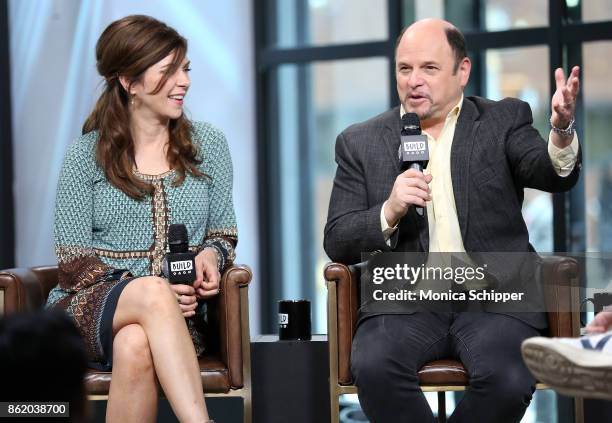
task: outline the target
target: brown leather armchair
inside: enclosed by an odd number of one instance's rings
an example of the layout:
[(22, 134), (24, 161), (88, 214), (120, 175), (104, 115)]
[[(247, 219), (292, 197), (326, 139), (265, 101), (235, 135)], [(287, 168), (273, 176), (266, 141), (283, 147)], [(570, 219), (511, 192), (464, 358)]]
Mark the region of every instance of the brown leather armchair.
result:
[[(221, 282), (221, 294), (209, 303), (209, 316), (215, 339), (210, 343), (216, 346), (210, 353), (205, 353), (199, 360), (205, 396), (231, 396), (244, 398), (244, 423), (251, 423), (251, 394), (250, 347), (248, 309), (248, 285), (252, 277), (251, 270), (247, 266), (234, 265), (224, 271)], [(0, 270), (0, 314), (41, 308), (45, 303), (50, 290), (57, 284), (57, 266), (43, 266), (31, 268)], [(111, 377), (111, 372), (102, 372), (90, 369), (86, 376), (86, 387), (89, 400), (107, 400)]]
[[(328, 340), (329, 344), (331, 423), (339, 422), (339, 394), (357, 394), (357, 388), (353, 383), (350, 367), (351, 346), (356, 327), (359, 301), (357, 271), (356, 267), (335, 263), (329, 263), (324, 271), (328, 293)], [(575, 304), (579, 304), (577, 283), (578, 271), (577, 262), (572, 258), (552, 256), (544, 258), (543, 273), (547, 309), (552, 311), (548, 312), (549, 335), (567, 337), (579, 335), (579, 315), (568, 311), (576, 309)], [(469, 381), (466, 370), (459, 361), (450, 359), (434, 361), (426, 364), (418, 373), (421, 389), (425, 392), (438, 392), (438, 422), (446, 422), (445, 399), (445, 391), (465, 391)], [(546, 389), (546, 385), (538, 384), (537, 389)], [(577, 416), (581, 413), (577, 402)]]

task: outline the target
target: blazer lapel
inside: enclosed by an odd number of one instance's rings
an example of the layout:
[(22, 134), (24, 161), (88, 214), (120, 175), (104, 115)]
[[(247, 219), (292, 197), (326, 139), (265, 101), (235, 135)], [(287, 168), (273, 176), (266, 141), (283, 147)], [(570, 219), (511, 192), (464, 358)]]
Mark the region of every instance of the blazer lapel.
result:
[(469, 98), (464, 97), (462, 108), (456, 126), (451, 151), (451, 176), (456, 207), (462, 238), (465, 239), (467, 231), (469, 206), (468, 199), (470, 159), (475, 138), (476, 138), (478, 129), (481, 122), (477, 120), (479, 113), (476, 107)]
[(401, 123), (399, 106), (386, 112), (385, 121), (386, 131), (383, 137), (383, 142), (391, 161), (394, 165), (397, 175), (400, 171), (399, 157), (398, 154), (400, 145), (401, 129)]

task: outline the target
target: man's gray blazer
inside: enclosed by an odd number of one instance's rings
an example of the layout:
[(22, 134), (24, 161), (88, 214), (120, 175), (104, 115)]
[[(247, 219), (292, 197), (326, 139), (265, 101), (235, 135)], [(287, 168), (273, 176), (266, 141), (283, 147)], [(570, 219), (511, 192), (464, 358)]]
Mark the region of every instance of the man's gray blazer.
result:
[[(530, 244), (527, 228), (521, 213), (524, 187), (550, 192), (568, 191), (577, 181), (581, 167), (580, 156), (570, 175), (562, 178), (555, 172), (547, 148), (547, 144), (532, 125), (532, 113), (528, 104), (516, 99), (493, 101), (477, 97), (465, 97), (456, 127), (451, 152), (451, 175), (457, 212), (463, 243), (467, 252), (525, 252), (534, 251)], [(336, 142), (336, 154), (337, 170), (332, 191), (324, 237), (324, 249), (333, 261), (349, 264), (359, 263), (362, 252), (383, 251), (405, 251), (428, 252), (429, 240), (427, 216), (418, 217), (413, 206), (400, 222), (392, 243), (396, 246), (392, 249), (386, 243), (381, 230), (380, 217), (382, 204), (389, 196), (396, 178), (400, 173), (398, 154), (400, 139), (400, 125), (399, 106), (365, 122), (350, 126), (339, 135)], [(544, 316), (530, 317), (525, 315), (520, 318), (537, 327), (545, 326)]]

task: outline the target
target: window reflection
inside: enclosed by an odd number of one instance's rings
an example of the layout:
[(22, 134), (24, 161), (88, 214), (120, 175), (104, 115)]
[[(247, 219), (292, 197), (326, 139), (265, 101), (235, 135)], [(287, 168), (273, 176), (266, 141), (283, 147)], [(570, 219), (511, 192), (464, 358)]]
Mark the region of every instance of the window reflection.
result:
[[(582, 21), (584, 22), (612, 20), (612, 2), (609, 0), (581, 0)], [(578, 0), (568, 0), (568, 6), (570, 5), (569, 3), (578, 3)]]
[(485, 29), (489, 31), (497, 31), (520, 28), (548, 26), (548, 0), (515, 0), (511, 2), (503, 0), (487, 0), (484, 2), (485, 20)]
[(587, 43), (583, 44), (583, 79), (584, 129), (584, 166), (586, 238), (587, 252), (599, 252), (604, 253), (605, 260), (592, 260), (587, 262), (587, 296), (592, 296), (593, 292), (605, 289), (612, 280), (612, 261), (609, 257), (612, 252), (612, 145), (609, 134), (612, 133), (612, 88), (609, 83), (609, 72), (612, 54), (612, 41)]
[[(549, 76), (548, 47), (538, 47), (486, 50), (486, 96), (494, 100), (500, 100), (506, 97), (518, 98), (529, 103), (533, 112), (534, 124), (544, 139), (548, 140), (549, 128)], [(523, 207), (523, 214), (529, 231), (530, 241), (536, 250), (542, 252), (553, 252), (553, 234), (552, 227), (553, 211), (551, 194), (531, 189), (526, 189)]]
[[(349, 125), (366, 120), (386, 110), (389, 104), (388, 91), (388, 61), (384, 58), (371, 58), (367, 59), (319, 62), (304, 66), (290, 65), (281, 66), (279, 71), (280, 115), (280, 148), (282, 220), (281, 234), (283, 242), (283, 297), (293, 299), (312, 293), (313, 333), (326, 333), (326, 302), (327, 294), (322, 275), (324, 266), (329, 260), (323, 249), (323, 234), (335, 171), (334, 150), (336, 136)], [(303, 262), (304, 253), (312, 257), (312, 263)], [(311, 251), (303, 251), (304, 239), (309, 239), (307, 247)], [(304, 177), (308, 177), (309, 189), (304, 186)], [(309, 190), (308, 196), (304, 192), (305, 188)], [(300, 262), (306, 267), (300, 269)]]
[(386, 39), (388, 34), (387, 15), (387, 0), (294, 0), (284, 1), (280, 0), (272, 2), (276, 5), (277, 35), (271, 44), (281, 47), (314, 46), (346, 43), (367, 42)]

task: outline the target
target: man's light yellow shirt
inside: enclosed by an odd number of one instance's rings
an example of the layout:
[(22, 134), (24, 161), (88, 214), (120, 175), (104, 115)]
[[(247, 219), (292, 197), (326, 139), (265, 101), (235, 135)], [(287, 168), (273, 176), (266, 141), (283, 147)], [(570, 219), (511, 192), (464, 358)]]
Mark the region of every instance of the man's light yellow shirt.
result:
[[(451, 149), (456, 126), (463, 102), (463, 95), (460, 100), (447, 115), (443, 128), (438, 138), (435, 139), (425, 131), (421, 132), (427, 136), (430, 160), (424, 174), (432, 174), (431, 189), (431, 201), (427, 201), (427, 211), (429, 234), (429, 252), (465, 252), (458, 220), (451, 175)], [(560, 149), (551, 142), (549, 133), (548, 152), (557, 174), (563, 177), (569, 176), (576, 162), (579, 145), (576, 133), (570, 146)], [(398, 225), (390, 228), (384, 216), (384, 204), (382, 205), (380, 218), (382, 231), (387, 244), (391, 246), (391, 237)], [(400, 117), (405, 113), (403, 106), (400, 106)]]

